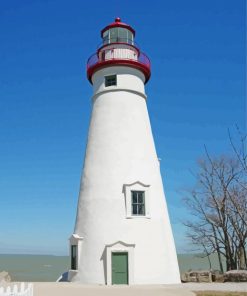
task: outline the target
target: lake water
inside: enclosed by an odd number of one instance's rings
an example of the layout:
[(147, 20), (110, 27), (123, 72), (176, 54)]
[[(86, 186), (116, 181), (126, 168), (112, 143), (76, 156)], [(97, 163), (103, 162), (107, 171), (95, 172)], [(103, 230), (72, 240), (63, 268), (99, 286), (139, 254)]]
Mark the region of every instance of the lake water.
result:
[[(11, 277), (12, 281), (56, 281), (62, 273), (68, 270), (70, 265), (70, 260), (68, 256), (59, 256), (37, 255), (0, 255), (0, 272), (4, 270), (9, 272)], [(185, 254), (179, 254), (178, 259), (180, 271), (181, 273), (190, 269), (209, 269), (209, 264), (207, 258), (201, 258), (197, 255)], [(219, 269), (216, 255), (211, 255), (212, 268)]]
[(60, 256), (38, 255), (0, 255), (0, 271), (6, 270), (10, 274), (12, 281), (56, 281), (59, 277), (64, 271), (68, 270), (69, 264), (69, 256)]

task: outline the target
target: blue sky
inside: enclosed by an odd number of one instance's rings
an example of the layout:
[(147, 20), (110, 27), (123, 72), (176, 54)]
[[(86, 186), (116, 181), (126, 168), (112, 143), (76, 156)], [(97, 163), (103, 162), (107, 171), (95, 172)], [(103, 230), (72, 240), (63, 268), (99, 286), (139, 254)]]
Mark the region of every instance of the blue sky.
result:
[(1, 57), (0, 79), (0, 253), (25, 253), (62, 255), (68, 253), (68, 238), (73, 231), (80, 180), (91, 108), (90, 100), (92, 91), (85, 74), (87, 58), (93, 53), (100, 42), (100, 30), (118, 16), (136, 29), (136, 40), (144, 52), (150, 57), (152, 64), (152, 77), (147, 85), (148, 105), (158, 155), (161, 159), (161, 170), (177, 248), (179, 252), (189, 251), (185, 238), (185, 230), (180, 221), (189, 217), (181, 201), (182, 189), (191, 187), (195, 183), (189, 170), (196, 170), (196, 160), (203, 154), (205, 144), (212, 155), (231, 152), (227, 134), (228, 127), (233, 131), (236, 124), (244, 131), (246, 122), (245, 57), (246, 53), (245, 40), (245, 1), (221, 0), (198, 1), (194, 0), (162, 1), (103, 1), (25, 0), (13, 0), (0, 2)]

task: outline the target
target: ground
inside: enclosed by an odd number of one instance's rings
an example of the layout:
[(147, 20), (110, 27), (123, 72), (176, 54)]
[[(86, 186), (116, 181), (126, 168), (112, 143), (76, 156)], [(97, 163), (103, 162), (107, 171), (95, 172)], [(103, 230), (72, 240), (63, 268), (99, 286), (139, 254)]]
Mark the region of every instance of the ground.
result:
[[(105, 296), (247, 296), (247, 283), (192, 283), (169, 285), (147, 285), (125, 286), (118, 285), (114, 286), (96, 285), (84, 285), (77, 283), (40, 282), (34, 282), (34, 292), (33, 296)], [(6, 284), (2, 286), (13, 285), (16, 283)]]
[(199, 296), (247, 296), (247, 292), (225, 292), (213, 291), (209, 291), (205, 292), (201, 291), (202, 292), (196, 292), (196, 295)]
[[(82, 296), (80, 295), (89, 296), (195, 296), (196, 294), (202, 296), (247, 296), (247, 287), (247, 283), (207, 283), (203, 284), (199, 283), (194, 283), (171, 285), (149, 285), (127, 286), (90, 286), (73, 283), (34, 283), (34, 296)], [(214, 293), (203, 294), (198, 292), (192, 292), (195, 291), (206, 291), (208, 290), (214, 291), (217, 290), (216, 294)], [(230, 291), (246, 292), (245, 294), (228, 294), (229, 290)], [(224, 291), (226, 292), (220, 295), (219, 291)]]

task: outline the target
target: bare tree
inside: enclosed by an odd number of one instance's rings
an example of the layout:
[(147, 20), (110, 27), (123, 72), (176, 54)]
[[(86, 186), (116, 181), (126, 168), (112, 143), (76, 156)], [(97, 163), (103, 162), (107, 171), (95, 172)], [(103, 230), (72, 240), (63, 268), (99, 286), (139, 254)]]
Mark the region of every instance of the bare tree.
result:
[(247, 269), (246, 239), (247, 213), (247, 194), (246, 196), (247, 188), (247, 149), (246, 151), (247, 134), (241, 132), (238, 126), (236, 126), (236, 130), (238, 135), (238, 140), (239, 144), (237, 146), (233, 139), (229, 129), (228, 130), (228, 136), (236, 158), (237, 158), (242, 168), (242, 176), (240, 180), (237, 180), (240, 186), (233, 191), (232, 198), (233, 210), (232, 208), (233, 213), (238, 213), (238, 216), (233, 214), (231, 218), (233, 226), (238, 234), (239, 240), (238, 252), (239, 262), (239, 269)]
[(236, 124), (236, 129), (238, 136), (238, 141), (239, 143), (240, 144), (236, 145), (231, 133), (229, 129), (228, 130), (228, 136), (235, 155), (238, 159), (242, 167), (244, 172), (247, 173), (247, 153), (246, 148), (247, 134), (241, 132), (238, 126)]
[(227, 271), (238, 268), (245, 269), (246, 267), (247, 220), (247, 215), (246, 211), (247, 207), (247, 188), (242, 166), (238, 158), (221, 157), (213, 159), (206, 152), (206, 158), (198, 162), (198, 172), (196, 175), (197, 182), (194, 189), (189, 192), (185, 198), (185, 202), (187, 206), (194, 218), (184, 223), (188, 228), (188, 236), (194, 244), (201, 247), (204, 252), (208, 255), (217, 252), (220, 268), (223, 272), (222, 258), (225, 258)]

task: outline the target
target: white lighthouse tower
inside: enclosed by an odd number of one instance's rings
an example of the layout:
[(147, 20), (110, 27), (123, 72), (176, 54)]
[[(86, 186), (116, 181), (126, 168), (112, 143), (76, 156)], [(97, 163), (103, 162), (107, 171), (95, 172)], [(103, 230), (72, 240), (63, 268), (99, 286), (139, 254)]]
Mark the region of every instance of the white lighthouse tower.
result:
[(175, 247), (165, 199), (159, 165), (152, 134), (146, 101), (145, 86), (150, 77), (150, 62), (147, 56), (141, 52), (134, 41), (135, 33), (133, 28), (116, 18), (114, 22), (106, 27), (101, 31), (102, 43), (95, 54), (89, 58), (87, 66), (87, 76), (93, 87), (92, 112), (80, 189), (76, 221), (74, 232), (70, 239), (71, 261), (71, 268), (69, 272), (69, 281), (77, 281), (86, 284), (163, 284), (180, 283), (180, 278)]

